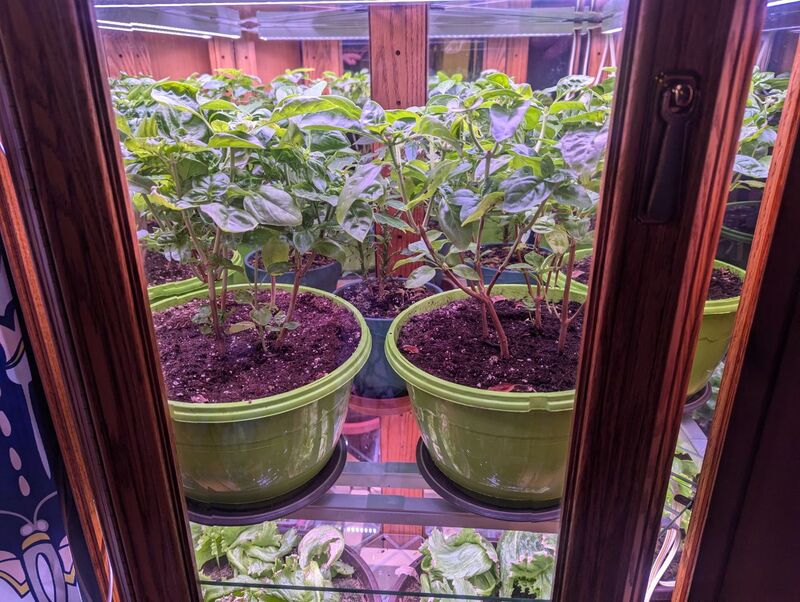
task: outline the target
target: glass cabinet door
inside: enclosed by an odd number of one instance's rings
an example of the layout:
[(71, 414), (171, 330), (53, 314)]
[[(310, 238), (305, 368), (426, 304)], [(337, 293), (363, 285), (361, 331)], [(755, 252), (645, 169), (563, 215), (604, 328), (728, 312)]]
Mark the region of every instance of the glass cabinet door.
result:
[[(93, 40), (72, 61), (98, 53), (83, 74), (98, 90), (87, 126), (106, 147), (106, 196), (118, 200), (104, 248), (114, 248), (117, 274), (96, 273), (98, 282), (116, 278), (144, 360), (135, 370), (150, 387), (151, 418), (143, 422), (163, 491), (172, 491), (159, 508), (164, 530), (181, 554), (194, 556), (191, 577), (206, 602), (252, 600), (552, 599), (563, 526), (581, 512), (563, 501), (588, 494), (576, 486), (585, 407), (575, 403), (596, 393), (577, 378), (605, 358), (581, 356), (608, 333), (593, 288), (668, 285), (675, 272), (637, 274), (638, 284), (591, 276), (643, 224), (667, 224), (652, 234), (652, 253), (691, 235), (675, 226), (687, 158), (694, 148), (709, 148), (711, 101), (689, 116), (707, 91), (733, 97), (731, 85), (671, 71), (656, 82), (631, 81), (633, 57), (623, 60), (627, 25), (653, 26), (624, 2), (510, 0), (502, 2), (153, 2), (95, 0), (92, 10), (70, 9), (63, 31), (82, 31)], [(656, 548), (647, 550), (645, 600), (671, 599), (687, 529), (785, 97), (797, 41), (794, 3), (769, 4), (750, 80), (715, 261), (705, 305), (686, 317), (699, 323), (697, 344), (678, 346), (680, 364), (692, 363)], [(36, 137), (29, 118), (40, 98), (27, 102), (14, 79), (24, 61), (14, 38), (3, 48), (8, 105), (0, 133), (13, 136), (13, 153), (47, 142), (47, 123)], [(645, 162), (634, 192), (647, 201), (627, 232), (603, 224), (617, 223), (611, 178), (634, 182), (618, 159), (639, 135)], [(653, 107), (662, 114), (663, 146), (625, 126)], [(46, 181), (34, 165), (16, 158), (6, 186)], [(136, 437), (113, 428), (97, 444), (105, 462)], [(11, 208), (4, 210), (5, 233), (43, 231), (44, 218), (14, 226)], [(82, 313), (101, 334), (113, 332), (113, 316)], [(109, 403), (99, 399), (84, 408), (96, 430)], [(654, 344), (643, 330), (625, 342), (644, 353)], [(111, 550), (113, 566), (130, 549), (146, 549), (132, 539)], [(72, 224), (73, 234), (100, 243), (91, 223)], [(61, 261), (44, 244), (24, 242), (55, 266)], [(139, 494), (102, 498), (117, 512)], [(69, 228), (50, 222), (51, 236), (69, 238)], [(137, 565), (118, 581), (135, 589)], [(69, 288), (65, 271), (47, 276), (60, 287)], [(626, 273), (634, 274), (643, 258), (625, 258)], [(709, 241), (693, 240), (690, 251), (701, 257)], [(730, 130), (713, 137), (724, 156)], [(665, 458), (644, 458), (655, 473)], [(688, 300), (698, 292), (678, 277)], [(651, 98), (630, 91), (652, 86)], [(112, 542), (112, 521), (100, 522)], [(668, 423), (655, 435), (673, 437)], [(625, 103), (614, 99), (622, 81)], [(17, 6), (9, 23), (27, 13)], [(82, 315), (78, 304), (63, 315)]]

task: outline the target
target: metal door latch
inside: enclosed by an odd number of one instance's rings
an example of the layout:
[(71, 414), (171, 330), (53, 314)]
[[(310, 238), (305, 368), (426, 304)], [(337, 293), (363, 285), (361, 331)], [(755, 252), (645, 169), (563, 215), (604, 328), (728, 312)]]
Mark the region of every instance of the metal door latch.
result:
[(653, 131), (660, 135), (660, 144), (651, 146), (647, 163), (650, 185), (643, 195), (643, 202), (639, 212), (639, 220), (648, 223), (667, 223), (675, 217), (680, 200), (686, 150), (691, 133), (691, 122), (697, 111), (699, 94), (697, 78), (689, 74), (662, 74), (655, 79), (658, 87), (656, 108), (653, 117)]

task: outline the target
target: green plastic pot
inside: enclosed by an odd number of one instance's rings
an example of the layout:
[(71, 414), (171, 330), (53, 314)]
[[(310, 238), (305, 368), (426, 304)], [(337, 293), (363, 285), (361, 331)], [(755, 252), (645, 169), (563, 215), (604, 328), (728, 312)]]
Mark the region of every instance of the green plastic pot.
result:
[[(739, 303), (740, 296), (732, 298), (706, 301), (700, 331), (687, 393), (687, 398), (702, 390), (723, 358), (728, 348)], [(714, 262), (714, 267), (727, 269), (744, 279), (745, 271), (740, 268), (718, 260)], [(588, 286), (573, 280), (571, 289), (586, 294)], [(591, 255), (591, 249), (576, 252), (576, 260)]]
[[(207, 285), (198, 278), (194, 277), (191, 278), (148, 287), (147, 291), (149, 300), (151, 304), (173, 297), (179, 297), (200, 290), (206, 289)], [(247, 282), (246, 278), (243, 273), (237, 272), (230, 272), (230, 284), (243, 284)], [(243, 260), (238, 251), (234, 251), (232, 257), (232, 262), (238, 266), (243, 268)]]
[[(491, 391), (455, 384), (434, 376), (415, 366), (396, 347), (400, 330), (411, 316), (427, 312), (466, 297), (461, 290), (453, 290), (421, 300), (397, 316), (387, 334), (385, 348), (389, 364), (407, 384), (415, 417), (420, 428), (423, 440), (437, 467), (451, 480), (474, 495), (498, 505), (514, 507), (544, 507), (554, 504), (562, 495), (572, 416), (574, 390), (545, 393), (526, 393)], [(525, 285), (497, 285), (493, 291), (508, 298), (520, 299), (528, 294)], [(557, 300), (562, 292), (551, 290), (551, 299)], [(585, 295), (576, 291), (573, 300), (582, 301)]]
[[(753, 233), (736, 229), (727, 225), (723, 222), (721, 230), (717, 254), (718, 258), (728, 263), (744, 268), (746, 265), (750, 252), (753, 240)], [(761, 205), (761, 200), (729, 201), (726, 210), (727, 211), (741, 207), (752, 207), (757, 213)]]
[[(226, 403), (195, 403), (168, 401), (185, 494), (190, 498), (206, 503), (227, 505), (250, 504), (275, 498), (297, 489), (317, 475), (329, 460), (341, 434), (346, 416), (352, 381), (369, 357), (371, 341), (366, 323), (356, 308), (344, 300), (326, 292), (301, 287), (300, 291), (316, 294), (348, 309), (358, 319), (361, 335), (360, 342), (351, 357), (334, 371), (315, 381), (294, 390), (264, 398)], [(159, 311), (207, 296), (207, 291), (196, 291), (179, 297), (174, 297), (152, 304), (153, 311)], [(246, 289), (250, 285), (233, 285), (228, 290)], [(289, 285), (278, 285), (281, 290), (291, 290)]]
[[(704, 387), (723, 358), (728, 348), (739, 303), (740, 296), (716, 300), (706, 300), (704, 307), (703, 316), (688, 389), (687, 398), (699, 392)], [(726, 268), (744, 280), (745, 270), (718, 260), (713, 263), (715, 268)]]

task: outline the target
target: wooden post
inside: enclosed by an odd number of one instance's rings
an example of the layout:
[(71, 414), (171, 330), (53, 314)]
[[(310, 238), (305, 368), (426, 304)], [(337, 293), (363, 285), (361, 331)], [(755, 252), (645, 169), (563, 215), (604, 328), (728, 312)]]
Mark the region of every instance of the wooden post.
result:
[(117, 77), (123, 72), (133, 76), (141, 74), (152, 75), (152, 66), (148, 47), (139, 32), (128, 32), (108, 30), (101, 30), (100, 36), (106, 60), (107, 72), (108, 77)]
[(800, 549), (800, 514), (796, 511), (800, 488), (797, 479), (800, 455), (797, 439), (800, 426), (800, 255), (797, 251), (797, 233), (800, 229), (800, 51), (798, 47), (752, 248), (744, 288), (727, 360), (675, 592), (673, 600), (800, 600), (800, 586), (796, 572)]
[[(426, 4), (369, 6), (370, 62), (371, 97), (386, 109), (392, 109), (425, 105), (427, 98), (428, 45), (428, 9)], [(391, 253), (402, 250), (419, 238), (415, 234), (394, 231), (390, 249)], [(397, 270), (399, 275), (408, 275), (416, 266), (408, 265)], [(415, 209), (415, 218), (422, 220), (422, 207)]]
[(369, 17), (371, 94), (373, 99), (387, 109), (392, 109), (423, 105), (427, 98), (428, 42), (428, 9), (426, 4), (377, 6), (373, 4), (369, 6)]
[[(257, 34), (243, 30), (240, 39), (233, 39), (217, 37), (213, 37), (208, 41), (210, 65), (212, 71), (219, 69), (237, 69), (248, 75), (257, 75), (257, 58), (255, 45), (257, 40)], [(244, 8), (239, 11), (241, 19), (255, 16), (255, 10)]]
[[(695, 349), (721, 224), (763, 13), (761, 0), (674, 0), (667, 5), (659, 0), (634, 0), (629, 3), (622, 60), (612, 115), (611, 134), (603, 182), (588, 303), (586, 307), (553, 598), (564, 602), (601, 600), (632, 601), (643, 599), (656, 542)], [(694, 112), (684, 153), (678, 157), (680, 185), (660, 196), (657, 208), (668, 208), (663, 214), (647, 210), (652, 187), (646, 158), (662, 147), (661, 119), (656, 111), (664, 69), (677, 76), (691, 73), (697, 78), (693, 100)], [(664, 167), (664, 157), (654, 163)]]
[[(13, 280), (20, 285), (20, 304), (72, 487), (97, 574), (104, 575), (107, 556), (120, 599), (127, 601), (165, 600), (200, 601), (200, 595), (171, 430), (171, 425), (139, 258), (135, 229), (107, 87), (104, 56), (99, 52), (92, 6), (89, 2), (56, 0), (7, 0), (0, 15), (0, 130), (7, 152), (14, 194), (10, 194), (6, 176), (0, 201), (0, 228), (7, 245)], [(103, 540), (93, 531), (99, 521)]]
[(237, 68), (236, 63), (236, 56), (234, 44), (234, 40), (226, 38), (213, 37), (208, 41), (210, 62), (212, 71), (219, 69), (233, 69)]
[(302, 61), (303, 67), (312, 68), (315, 70), (310, 74), (310, 78), (320, 78), (325, 71), (330, 71), (340, 75), (343, 70), (342, 48), (340, 40), (306, 40), (301, 42), (302, 52)]
[[(527, 82), (529, 37), (510, 37), (508, 38), (486, 38), (483, 69), (495, 69), (509, 75), (518, 83)], [(497, 8), (529, 8), (532, 0), (509, 0), (503, 3), (491, 5)]]
[[(380, 5), (371, 4), (369, 11), (371, 97), (387, 109), (424, 105), (427, 97), (428, 33), (428, 9), (426, 4)], [(419, 431), (411, 411), (398, 415), (381, 417), (381, 461), (414, 461), (416, 443), (419, 438)], [(408, 234), (397, 232), (390, 248), (392, 252), (404, 248), (417, 237)], [(416, 535), (422, 532), (420, 527), (396, 525), (387, 525), (387, 529), (394, 533)], [(421, 490), (401, 490), (397, 493), (412, 496), (421, 496)]]

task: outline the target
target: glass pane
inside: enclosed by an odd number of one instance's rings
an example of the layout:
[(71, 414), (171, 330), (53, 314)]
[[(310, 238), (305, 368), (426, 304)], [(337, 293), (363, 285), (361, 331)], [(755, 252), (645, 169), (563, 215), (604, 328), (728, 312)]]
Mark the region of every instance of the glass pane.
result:
[(674, 459), (672, 476), (665, 504), (662, 533), (656, 553), (654, 573), (658, 580), (654, 596), (668, 594), (674, 586), (683, 543), (691, 516), (691, 509), (710, 434), (720, 384), (725, 375), (725, 356), (730, 340), (742, 285), (775, 142), (776, 133), (789, 83), (788, 76), (797, 47), (798, 35), (795, 24), (800, 11), (797, 3), (768, 3), (766, 22), (752, 77), (751, 91), (747, 101), (722, 229), (692, 373), (690, 389)]
[[(625, 6), (614, 2), (597, 11), (576, 10), (573, 1), (431, 2), (428, 19), (428, 100), (424, 107), (380, 107), (371, 101), (368, 5), (303, 5), (232, 9), (183, 7), (135, 15), (100, 15), (133, 203), (138, 214), (156, 324), (204, 591), (208, 600), (258, 599), (265, 589), (288, 599), (300, 592), (337, 592), (354, 600), (388, 595), (475, 598), (549, 598), (582, 318)], [(669, 596), (681, 551), (741, 284), (786, 85), (785, 77), (797, 43), (793, 4), (770, 6), (747, 110), (718, 257), (710, 304), (731, 304), (717, 347), (698, 349), (651, 577), (652, 599)], [(122, 70), (151, 77), (117, 78)], [(317, 290), (292, 291), (294, 282)]]
[[(361, 5), (98, 8), (128, 182), (138, 224), (148, 288), (205, 600), (257, 600), (271, 591), (283, 599), (334, 591), (355, 602), (388, 595), (475, 598), (550, 598), (585, 286), (585, 282), (611, 105), (621, 9), (577, 13), (572, 1), (510, 2), (432, 3), (428, 15), (429, 40), (402, 40), (429, 50), (428, 101), (423, 107), (380, 107), (370, 100), (370, 32), (386, 14)], [(406, 82), (408, 66), (399, 58), (396, 79)]]

